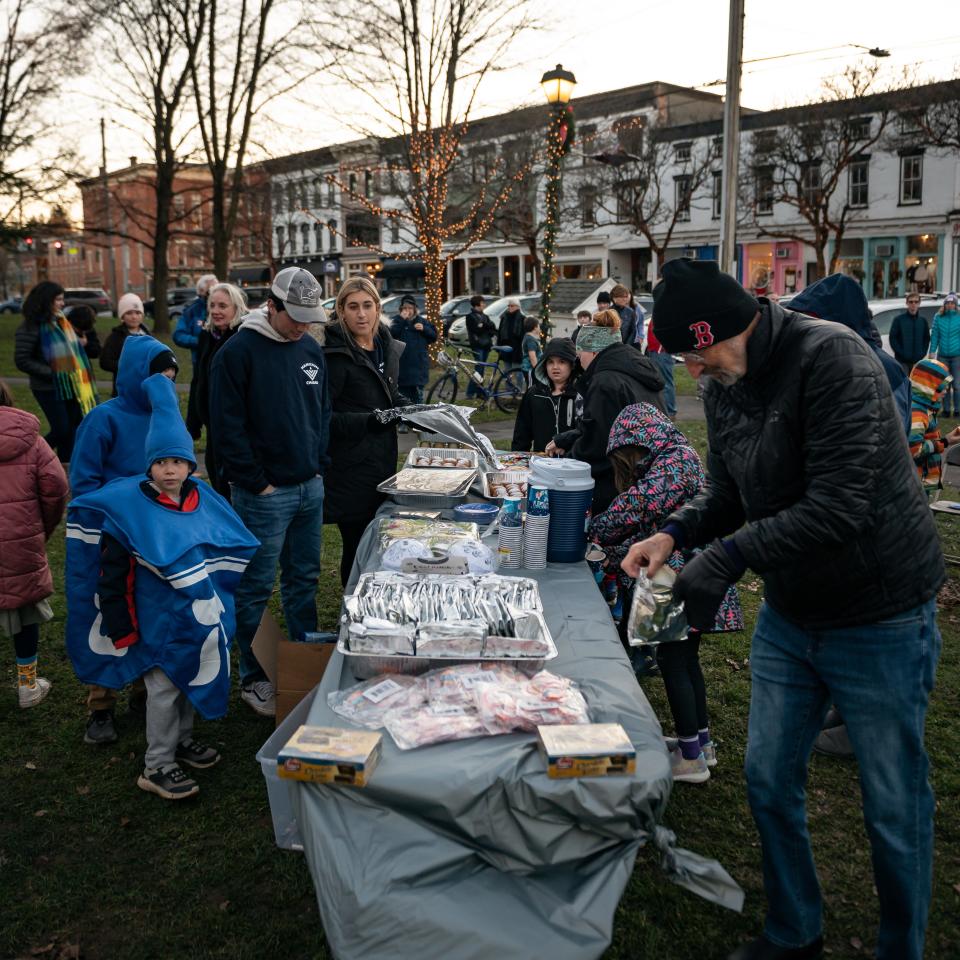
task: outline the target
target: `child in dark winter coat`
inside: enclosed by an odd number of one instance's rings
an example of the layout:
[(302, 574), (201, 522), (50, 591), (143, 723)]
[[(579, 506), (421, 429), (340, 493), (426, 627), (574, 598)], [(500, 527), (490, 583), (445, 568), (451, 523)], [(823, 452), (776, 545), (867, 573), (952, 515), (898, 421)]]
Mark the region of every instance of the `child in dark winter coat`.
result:
[[(594, 517), (588, 529), (588, 540), (603, 547), (608, 569), (619, 571), (620, 588), (628, 594), (633, 583), (619, 567), (630, 545), (655, 533), (671, 513), (697, 494), (706, 480), (699, 456), (686, 439), (663, 414), (647, 402), (627, 406), (615, 420), (606, 449), (613, 466), (615, 484), (619, 492), (606, 511)], [(716, 764), (716, 750), (710, 738), (705, 686), (698, 655), (701, 634), (691, 631), (686, 641), (662, 643), (657, 649), (657, 657), (679, 740), (669, 742), (674, 779), (699, 783), (709, 778), (709, 767)], [(743, 629), (742, 613), (735, 588), (731, 587), (719, 610), (714, 629), (719, 632)], [(676, 573), (683, 568), (684, 556), (676, 550), (667, 563)], [(630, 605), (624, 602), (624, 614)]]
[(51, 682), (37, 675), (37, 655), (40, 623), (52, 620), (53, 612), (46, 598), (53, 594), (53, 582), (44, 546), (62, 518), (67, 498), (67, 480), (59, 460), (39, 434), (39, 421), (34, 415), (14, 407), (12, 395), (4, 383), (0, 380), (0, 633), (12, 636), (17, 661), (18, 699), (20, 708), (29, 708), (41, 702), (50, 690)]
[(558, 434), (573, 429), (576, 424), (578, 400), (576, 386), (576, 352), (572, 341), (566, 338), (554, 338), (547, 345), (542, 358), (533, 371), (530, 386), (522, 399), (515, 424), (512, 447), (516, 451), (544, 451), (548, 443)]

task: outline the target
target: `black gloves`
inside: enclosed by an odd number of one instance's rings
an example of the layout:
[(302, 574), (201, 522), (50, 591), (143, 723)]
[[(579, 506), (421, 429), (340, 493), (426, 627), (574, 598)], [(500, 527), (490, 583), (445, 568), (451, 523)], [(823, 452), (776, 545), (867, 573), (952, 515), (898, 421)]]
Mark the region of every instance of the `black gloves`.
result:
[(702, 552), (686, 562), (674, 585), (673, 592), (675, 600), (684, 602), (687, 621), (691, 629), (707, 632), (713, 630), (717, 612), (729, 587), (741, 577), (745, 569), (745, 564), (734, 546), (727, 548), (717, 539)]
[(396, 422), (401, 419), (400, 413), (394, 409), (389, 409), (385, 410), (375, 410), (369, 414), (366, 425), (368, 431), (376, 432), (385, 431), (393, 428)]

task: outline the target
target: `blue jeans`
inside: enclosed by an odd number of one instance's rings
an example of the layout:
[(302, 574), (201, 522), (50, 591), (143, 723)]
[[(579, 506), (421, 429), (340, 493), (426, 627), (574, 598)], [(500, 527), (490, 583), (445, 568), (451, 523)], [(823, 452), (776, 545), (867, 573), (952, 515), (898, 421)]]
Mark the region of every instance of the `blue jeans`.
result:
[(292, 638), (317, 629), (316, 592), (320, 572), (323, 510), (323, 479), (318, 476), (300, 484), (280, 487), (270, 494), (256, 495), (235, 485), (232, 490), (232, 505), (240, 518), (261, 544), (242, 576), (236, 591), (236, 641), (240, 656), (240, 677), (243, 684), (265, 679), (266, 675), (252, 652), (252, 642), (275, 583), (277, 565), (279, 561), (281, 598), (288, 636)]
[(765, 889), (768, 903), (764, 934), (777, 945), (796, 948), (809, 944), (822, 933), (822, 901), (811, 850), (805, 811), (805, 787), (809, 755), (829, 704), (834, 702), (843, 716), (858, 760), (865, 823), (871, 845), (875, 884), (881, 904), (876, 960), (922, 960), (931, 889), (934, 799), (928, 780), (928, 759), (924, 746), (924, 722), (941, 643), (932, 601), (882, 621), (856, 627), (805, 631), (779, 615), (767, 603), (762, 606), (753, 635), (751, 657), (752, 688), (745, 770), (751, 809), (761, 838)]
[[(468, 379), (466, 397), (470, 398), (478, 395), (477, 385), (472, 375), (475, 372), (483, 374), (484, 368), (470, 368), (471, 375)], [(489, 348), (484, 349), (472, 349), (475, 360), (480, 363), (486, 362), (490, 352)]]
[(960, 356), (948, 357), (940, 356), (940, 360), (948, 366), (950, 373), (953, 378), (944, 396), (942, 409), (945, 416), (951, 413), (955, 416), (960, 410), (960, 393), (958, 393), (958, 378), (960, 378)]
[(671, 417), (675, 416), (677, 411), (674, 378), (674, 366), (675, 362), (673, 356), (668, 353), (661, 352), (648, 354), (649, 358), (656, 363), (664, 379), (663, 399), (667, 414)]

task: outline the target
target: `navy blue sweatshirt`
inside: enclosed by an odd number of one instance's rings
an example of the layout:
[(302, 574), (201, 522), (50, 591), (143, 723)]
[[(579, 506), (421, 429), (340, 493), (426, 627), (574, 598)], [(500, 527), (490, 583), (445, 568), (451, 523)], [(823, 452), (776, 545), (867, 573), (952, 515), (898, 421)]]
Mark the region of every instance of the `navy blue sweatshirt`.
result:
[(272, 340), (245, 323), (216, 354), (210, 371), (210, 411), (212, 432), (217, 438), (217, 454), (227, 480), (257, 494), (269, 484), (276, 486), (299, 484), (323, 473), (329, 462), (327, 454), (331, 407), (328, 392), (327, 368), (322, 346), (307, 334), (298, 342)]

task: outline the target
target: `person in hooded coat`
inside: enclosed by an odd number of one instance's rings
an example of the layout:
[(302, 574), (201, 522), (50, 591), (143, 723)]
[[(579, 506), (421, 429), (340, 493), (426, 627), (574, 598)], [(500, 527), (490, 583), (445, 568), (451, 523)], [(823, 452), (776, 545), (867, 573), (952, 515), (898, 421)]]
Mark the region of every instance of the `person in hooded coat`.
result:
[(541, 360), (532, 372), (531, 385), (522, 398), (515, 425), (511, 449), (515, 451), (543, 451), (554, 437), (576, 427), (578, 403), (576, 350), (571, 339), (557, 337), (548, 342)]
[[(619, 589), (629, 598), (634, 582), (619, 566), (631, 545), (655, 533), (670, 514), (699, 493), (706, 480), (701, 460), (686, 438), (665, 415), (646, 402), (629, 406), (619, 414), (610, 432), (607, 448), (618, 493), (606, 511), (592, 518), (587, 533), (588, 542), (599, 544), (606, 555), (606, 569), (617, 572)], [(700, 631), (691, 631), (686, 640), (661, 643), (655, 650), (678, 737), (668, 741), (674, 780), (699, 783), (710, 778), (709, 769), (717, 764), (715, 745), (710, 737), (705, 684), (699, 660)], [(716, 614), (713, 633), (743, 630), (743, 616), (735, 586), (731, 587)], [(679, 574), (686, 559), (682, 551), (674, 551), (666, 563)]]
[(413, 404), (423, 403), (423, 388), (428, 383), (430, 368), (429, 345), (436, 341), (438, 335), (435, 325), (418, 313), (416, 300), (411, 296), (404, 296), (401, 300), (399, 313), (392, 318), (389, 331), (394, 339), (405, 346), (400, 357), (399, 368), (399, 392)]
[(346, 281), (339, 291), (336, 304), (337, 320), (327, 328), (325, 348), (332, 411), (330, 424), (329, 465), (325, 477), (324, 522), (338, 525), (343, 545), (340, 568), (342, 583), (347, 584), (361, 536), (385, 497), (376, 487), (397, 471), (398, 443), (394, 418), (379, 418), (376, 413), (404, 404), (398, 385), (400, 359), (404, 347), (380, 321), (380, 300), (375, 285), (363, 276)]
[(579, 425), (573, 429), (556, 435), (546, 448), (546, 454), (553, 456), (566, 456), (589, 463), (595, 482), (592, 511), (596, 514), (606, 509), (617, 492), (614, 482), (612, 467), (606, 455), (607, 442), (614, 422), (624, 408), (635, 403), (648, 402), (664, 413), (662, 394), (665, 381), (654, 363), (621, 339), (618, 314), (611, 309), (597, 312), (592, 323), (580, 328), (576, 348), (580, 364), (585, 370), (577, 386), (583, 400), (583, 412)]
[(943, 455), (949, 446), (960, 442), (960, 426), (945, 435), (941, 433), (938, 418), (942, 410), (944, 398), (951, 385), (952, 378), (946, 363), (927, 357), (920, 360), (913, 368), (910, 375), (911, 391), (911, 428), (908, 440), (912, 456), (925, 491), (930, 499), (936, 499), (943, 485), (942, 480)]
[(101, 489), (72, 500), (68, 512), (66, 578), (68, 613), (65, 644), (80, 680), (115, 688), (143, 675), (147, 686), (145, 767), (137, 782), (140, 788), (173, 801), (197, 794), (199, 788), (178, 766), (210, 767), (220, 759), (219, 752), (192, 739), (193, 709), (209, 720), (226, 714), (230, 688), (230, 645), (236, 628), (234, 594), (241, 575), (259, 545), (227, 502), (206, 484), (189, 478), (197, 466), (192, 442), (181, 417), (175, 387), (169, 378), (156, 373), (143, 384), (152, 412), (142, 454), (140, 475), (113, 480)]
[(910, 431), (910, 384), (900, 365), (882, 349), (882, 341), (871, 314), (865, 294), (859, 283), (844, 274), (833, 274), (811, 284), (791, 299), (789, 310), (817, 318), (838, 323), (852, 330), (870, 345), (883, 366), (888, 379), (896, 407), (906, 432)]

